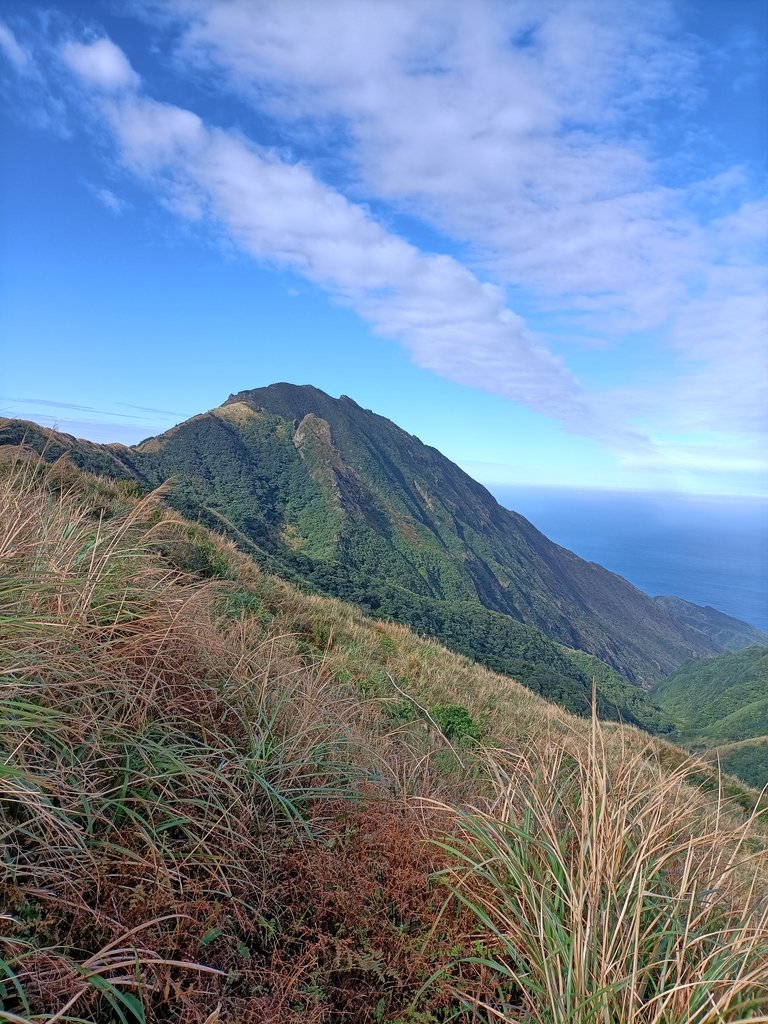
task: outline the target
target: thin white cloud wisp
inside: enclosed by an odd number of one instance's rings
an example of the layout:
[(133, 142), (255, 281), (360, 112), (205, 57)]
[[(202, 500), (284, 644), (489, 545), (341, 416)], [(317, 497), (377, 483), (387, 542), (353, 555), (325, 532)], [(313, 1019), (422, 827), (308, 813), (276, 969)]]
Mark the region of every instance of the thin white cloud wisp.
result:
[(31, 60), (30, 56), (24, 47), (20, 45), (15, 35), (9, 27), (0, 21), (0, 50), (14, 67), (16, 71), (22, 74), (28, 70), (31, 64)]
[(137, 88), (140, 80), (122, 50), (105, 36), (88, 43), (70, 41), (63, 46), (61, 53), (63, 59), (70, 69), (91, 86), (109, 91)]
[[(627, 379), (610, 395), (578, 394), (597, 419), (642, 422), (653, 435), (676, 429), (741, 431), (741, 441), (756, 453), (764, 443), (768, 402), (765, 250), (768, 219), (744, 168), (736, 164), (703, 173), (686, 155), (697, 126), (688, 119), (708, 90), (706, 50), (678, 22), (679, 7), (670, 2), (579, 0), (563, 2), (431, 0), (380, 3), (375, 0), (291, 0), (169, 0), (161, 12), (149, 3), (149, 19), (170, 21), (179, 30), (177, 59), (185, 74), (213, 74), (253, 108), (273, 119), (304, 153), (317, 141), (339, 153), (336, 171), (347, 194), (375, 198), (428, 224), (469, 248), (475, 273), (524, 291), (556, 334), (602, 342), (606, 363), (619, 369), (641, 344), (668, 374), (662, 385)], [(500, 364), (481, 350), (463, 359), (462, 382), (494, 390)], [(428, 346), (426, 332), (411, 343), (422, 365), (456, 366), (462, 347)], [(671, 108), (681, 137), (663, 140)], [(466, 336), (463, 351), (468, 354), (474, 342)]]
[[(260, 261), (297, 271), (355, 310), (380, 334), (401, 341), (417, 364), (451, 380), (497, 393), (561, 421), (567, 428), (618, 447), (645, 448), (647, 444), (640, 434), (604, 415), (597, 402), (588, 397), (563, 362), (536, 341), (521, 319), (507, 308), (502, 290), (483, 282), (451, 256), (426, 253), (383, 227), (364, 209), (318, 179), (306, 165), (288, 162), (234, 133), (207, 126), (196, 113), (152, 99), (133, 89), (99, 99), (96, 106), (119, 149), (123, 163), (163, 193), (168, 204), (185, 217), (207, 216), (224, 227), (239, 246)], [(90, 68), (89, 56), (81, 51), (83, 67)], [(90, 84), (92, 77), (75, 70)]]

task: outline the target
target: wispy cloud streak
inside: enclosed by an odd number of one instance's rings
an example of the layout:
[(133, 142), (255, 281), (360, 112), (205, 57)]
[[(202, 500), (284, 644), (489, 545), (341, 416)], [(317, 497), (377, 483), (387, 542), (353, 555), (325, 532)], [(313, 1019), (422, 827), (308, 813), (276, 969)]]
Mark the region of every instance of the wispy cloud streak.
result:
[[(96, 30), (48, 35), (46, 62), (71, 109), (107, 136), (121, 164), (183, 219), (212, 226), (265, 266), (298, 272), (356, 311), (378, 335), (400, 341), (415, 363), (447, 379), (510, 398), (646, 465), (722, 465), (737, 443), (744, 466), (758, 466), (768, 404), (764, 230), (768, 214), (748, 167), (724, 164), (703, 178), (690, 159), (690, 138), (669, 140), (665, 112), (674, 104), (676, 131), (706, 95), (706, 51), (700, 41), (680, 31), (674, 2), (547, 0), (475, 0), (327, 0), (166, 0), (138, 0), (145, 19), (168, 30), (177, 74), (214, 90), (229, 89), (272, 134), (287, 144), (277, 151), (179, 106), (159, 101), (117, 46)], [(400, 213), (441, 233), (443, 252), (418, 247), (419, 227), (406, 238), (395, 230)], [(568, 364), (589, 345), (611, 372), (580, 380)], [(28, 62), (32, 50), (13, 38)]]
[[(338, 301), (351, 306), (381, 335), (400, 340), (416, 363), (447, 378), (511, 398), (563, 422), (567, 428), (620, 446), (644, 447), (647, 443), (638, 431), (603, 415), (596, 400), (590, 400), (561, 359), (553, 355), (507, 306), (501, 289), (481, 280), (451, 256), (427, 253), (382, 226), (363, 208), (319, 180), (305, 164), (289, 162), (236, 134), (206, 125), (194, 112), (159, 102), (135, 89), (117, 96), (97, 97), (97, 107), (110, 129), (125, 165), (163, 192), (169, 205), (183, 215), (195, 218), (205, 216), (224, 226), (232, 238), (256, 259), (299, 272), (328, 290)], [(80, 77), (89, 86), (92, 77), (89, 71)]]
[[(161, 10), (148, 3), (148, 18), (170, 20), (179, 31), (178, 65), (219, 76), (233, 91), (292, 133), (296, 150), (310, 153), (315, 140), (340, 153), (336, 171), (350, 192), (376, 198), (425, 221), (467, 246), (475, 271), (524, 291), (554, 333), (537, 341), (552, 348), (554, 337), (600, 343), (616, 368), (640, 344), (655, 352), (668, 377), (663, 386), (639, 379), (609, 395), (579, 395), (598, 418), (652, 423), (651, 433), (674, 429), (737, 429), (752, 435), (746, 444), (763, 444), (768, 396), (765, 250), (755, 243), (765, 238), (768, 216), (756, 196), (762, 187), (743, 166), (723, 165), (715, 175), (701, 179), (686, 152), (697, 129), (693, 114), (706, 98), (708, 66), (727, 57), (728, 39), (716, 53), (681, 28), (672, 2), (577, 0), (565, 3), (434, 0), (379, 4), (375, 0), (277, 3), (266, 0), (171, 0)], [(492, 389), (500, 367), (480, 352), (461, 380)], [(439, 341), (421, 354), (422, 365), (452, 367), (455, 353), (442, 351)], [(755, 41), (738, 39), (746, 71), (759, 59)], [(666, 138), (667, 121), (680, 135)]]

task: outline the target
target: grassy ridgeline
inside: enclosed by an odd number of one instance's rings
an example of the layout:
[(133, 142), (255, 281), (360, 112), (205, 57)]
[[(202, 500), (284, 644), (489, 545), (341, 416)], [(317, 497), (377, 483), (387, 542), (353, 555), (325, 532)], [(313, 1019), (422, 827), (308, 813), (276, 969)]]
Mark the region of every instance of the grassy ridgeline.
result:
[(754, 645), (745, 649), (696, 662), (686, 663), (656, 687), (654, 694), (676, 726), (675, 740), (698, 752), (709, 761), (718, 761), (726, 771), (734, 773), (759, 790), (768, 785), (768, 646)]
[(370, 622), (348, 605), (305, 595), (263, 573), (230, 545), (200, 528), (171, 518), (155, 496), (139, 500), (132, 487), (21, 459), (5, 463), (0, 487), (0, 683), (2, 687), (0, 801), (4, 856), (0, 903), (0, 1020), (122, 1022), (264, 1022), (510, 1020), (563, 1024), (767, 1020), (766, 853), (761, 825), (742, 813), (754, 796), (731, 780), (718, 800), (712, 770), (631, 729), (584, 723), (514, 683), (393, 625)]

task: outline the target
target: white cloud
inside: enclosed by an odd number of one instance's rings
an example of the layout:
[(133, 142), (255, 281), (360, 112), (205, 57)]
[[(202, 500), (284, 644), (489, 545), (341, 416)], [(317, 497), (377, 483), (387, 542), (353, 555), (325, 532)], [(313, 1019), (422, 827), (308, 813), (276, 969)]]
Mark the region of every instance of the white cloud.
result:
[(630, 0), (612, 6), (590, 0), (553, 3), (434, 2), (392, 3), (296, 0), (288, 5), (261, 0), (174, 1), (185, 30), (183, 56), (222, 73), (255, 104), (303, 127), (313, 122), (330, 131), (339, 118), (344, 124), (345, 157), (357, 170), (359, 191), (400, 204), (452, 236), (474, 244), (478, 261), (501, 280), (532, 289), (560, 310), (572, 303), (578, 313), (591, 306), (614, 313), (610, 324), (593, 316), (592, 329), (634, 330), (662, 323), (679, 294), (679, 281), (692, 257), (693, 226), (679, 192), (659, 186), (643, 137), (621, 134), (623, 116), (642, 102), (667, 93), (685, 98), (691, 90), (693, 54), (679, 45), (672, 50), (662, 32), (672, 18), (667, 3), (643, 4)]
[(183, 163), (207, 143), (207, 133), (200, 117), (190, 111), (171, 105), (140, 97), (129, 96), (106, 107), (126, 161), (133, 169), (148, 173), (170, 167), (178, 161)]
[(689, 471), (725, 472), (729, 474), (742, 473), (766, 473), (768, 469), (768, 457), (762, 453), (746, 454), (741, 448), (734, 445), (727, 446), (716, 442), (680, 445), (666, 442), (664, 446), (664, 450), (654, 455), (630, 454), (623, 459), (623, 463), (627, 468), (642, 469), (651, 469), (668, 472)]
[[(633, 418), (657, 429), (748, 431), (748, 445), (764, 443), (767, 374), (763, 242), (768, 218), (750, 194), (750, 176), (740, 164), (697, 175), (660, 159), (656, 136), (666, 130), (669, 114), (653, 104), (674, 104), (674, 124), (685, 132), (685, 116), (703, 97), (708, 86), (702, 45), (679, 31), (673, 3), (527, 0), (499, 4), (490, 0), (417, 0), (383, 3), (372, 0), (291, 0), (169, 0), (162, 13), (180, 28), (179, 67), (215, 76), (290, 132), (299, 151), (310, 153), (320, 139), (326, 173), (337, 173), (347, 193), (384, 202), (417, 217), (468, 247), (475, 271), (521, 290), (554, 325), (608, 343), (604, 360), (620, 374), (625, 355), (641, 344), (666, 377), (647, 386), (639, 378), (602, 397), (580, 391), (578, 401), (599, 420)], [(484, 348), (456, 324), (450, 346), (431, 330), (429, 302), (423, 331), (419, 329), (421, 294), (415, 304), (390, 306), (394, 320), (368, 302), (368, 314), (390, 334), (409, 321), (411, 350), (420, 364), (477, 386), (504, 393), (504, 349)], [(565, 366), (547, 352), (538, 365), (551, 361), (552, 381), (559, 380)], [(678, 137), (667, 149), (682, 153), (686, 140)]]
[[(382, 335), (400, 340), (417, 364), (455, 381), (512, 398), (587, 435), (658, 461), (669, 442), (648, 443), (645, 433), (662, 437), (671, 430), (740, 432), (748, 463), (765, 427), (766, 385), (762, 252), (765, 209), (750, 194), (749, 173), (740, 166), (669, 178), (654, 148), (656, 101), (665, 98), (682, 110), (696, 103), (701, 86), (700, 57), (689, 36), (676, 35), (673, 4), (625, 0), (607, 6), (602, 0), (472, 0), (326, 0), (169, 0), (161, 6), (147, 2), (148, 16), (176, 21), (177, 71), (203, 74), (209, 90), (228, 84), (294, 145), (294, 156), (262, 149), (237, 132), (213, 128), (192, 111), (146, 97), (127, 59), (109, 39), (65, 45), (64, 59), (92, 93), (127, 166), (158, 190), (162, 203), (186, 219), (210, 218), (255, 259), (300, 272), (358, 311)], [(369, 214), (366, 199), (391, 213), (408, 212), (465, 249), (466, 261), (422, 251)], [(558, 335), (574, 348), (584, 337), (616, 369), (613, 393), (582, 386), (557, 352)], [(504, 286), (515, 287), (553, 332), (536, 334), (507, 306)], [(621, 382), (623, 360), (638, 345), (664, 374)], [(681, 449), (669, 446), (669, 464), (675, 466)]]
[(117, 214), (121, 213), (125, 210), (127, 205), (125, 201), (117, 196), (109, 189), (102, 187), (94, 187), (92, 190), (94, 195), (102, 205), (112, 212)]
[(14, 34), (8, 26), (0, 21), (0, 49), (18, 72), (25, 72), (31, 67), (31, 59), (29, 54), (26, 49), (19, 44)]
[(108, 38), (103, 37), (89, 43), (69, 41), (62, 47), (61, 54), (64, 61), (86, 84), (109, 91), (114, 91), (135, 88), (139, 83), (139, 77), (133, 69), (123, 51)]
[(601, 416), (562, 361), (538, 344), (521, 320), (506, 307), (502, 290), (481, 281), (452, 257), (428, 254), (379, 225), (364, 209), (317, 179), (305, 165), (289, 163), (233, 134), (206, 126), (195, 114), (133, 94), (103, 107), (126, 164), (153, 178), (177, 211), (196, 218), (203, 212), (225, 226), (230, 236), (254, 258), (299, 272), (357, 310), (382, 335), (402, 341), (416, 363), (454, 381), (481, 387), (563, 420), (571, 429), (617, 443), (643, 446), (642, 437)]

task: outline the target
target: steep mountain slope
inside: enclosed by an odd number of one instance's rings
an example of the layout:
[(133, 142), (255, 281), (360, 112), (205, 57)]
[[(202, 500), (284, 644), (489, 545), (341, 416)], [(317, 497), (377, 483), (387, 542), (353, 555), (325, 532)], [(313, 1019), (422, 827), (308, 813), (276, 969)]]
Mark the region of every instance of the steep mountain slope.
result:
[(698, 751), (705, 751), (709, 759), (719, 759), (724, 769), (743, 778), (750, 784), (761, 787), (768, 784), (768, 647), (755, 645), (744, 650), (726, 653), (703, 661), (687, 663), (657, 685), (653, 694), (675, 723), (677, 741)]
[(653, 598), (654, 602), (686, 626), (705, 635), (722, 651), (738, 651), (751, 644), (766, 644), (768, 638), (763, 631), (733, 618), (710, 606), (699, 606), (675, 596), (659, 596)]
[(720, 741), (740, 741), (768, 733), (768, 647), (755, 645), (738, 652), (728, 652), (717, 657), (685, 664), (655, 687), (654, 694), (673, 717), (681, 734), (687, 736), (705, 736)]
[[(651, 599), (623, 579), (549, 541), (524, 518), (501, 507), (487, 491), (434, 449), (346, 397), (334, 399), (313, 387), (279, 384), (231, 396), (224, 404), (134, 448), (70, 445), (69, 457), (84, 468), (110, 472), (93, 465), (94, 447), (123, 474), (153, 485), (173, 477), (172, 503), (187, 515), (224, 530), (271, 569), (441, 638), (458, 651), (476, 656), (494, 668), (524, 677), (528, 685), (567, 705), (577, 689), (582, 705), (592, 685), (588, 675), (558, 644), (593, 654), (633, 683), (647, 685), (686, 660), (718, 653), (727, 645), (683, 601), (684, 622), (678, 609)], [(729, 643), (748, 643), (768, 638), (744, 624), (726, 617)], [(18, 439), (19, 428), (6, 428)]]
[(768, 860), (755, 792), (718, 774), (670, 744), (625, 728), (578, 720), (515, 684), (393, 623), (370, 621), (351, 605), (307, 594), (265, 573), (231, 543), (165, 508), (157, 490), (142, 498), (133, 483), (80, 474), (64, 461), (50, 469), (26, 451), (5, 449), (0, 464), (0, 808), (4, 867), (0, 880), (0, 1020), (105, 1024), (182, 1021), (186, 1024), (326, 1024), (375, 1021), (471, 1024), (500, 1019), (565, 1020), (549, 1007), (588, 1006), (580, 1021), (660, 1022), (682, 1024), (754, 1020), (766, 1008)]
[(232, 395), (225, 405), (138, 447), (136, 464), (156, 481), (174, 474), (180, 478), (178, 496), (189, 513), (206, 507), (220, 513), (260, 547), (283, 556), (292, 555), (302, 571), (317, 577), (324, 588), (341, 590), (345, 581), (331, 578), (336, 570), (386, 604), (397, 604), (393, 585), (419, 597), (479, 605), (535, 627), (560, 643), (591, 652), (634, 682), (648, 683), (686, 659), (716, 653), (723, 648), (697, 625), (690, 625), (619, 577), (549, 541), (524, 518), (501, 507), (487, 491), (439, 453), (384, 418), (362, 409), (347, 396), (336, 400), (314, 388), (282, 384)]

